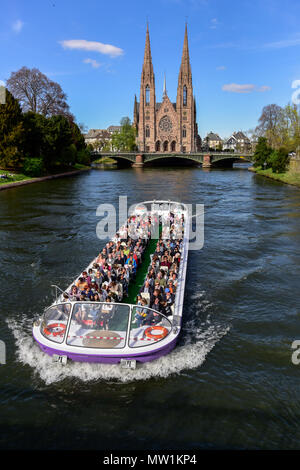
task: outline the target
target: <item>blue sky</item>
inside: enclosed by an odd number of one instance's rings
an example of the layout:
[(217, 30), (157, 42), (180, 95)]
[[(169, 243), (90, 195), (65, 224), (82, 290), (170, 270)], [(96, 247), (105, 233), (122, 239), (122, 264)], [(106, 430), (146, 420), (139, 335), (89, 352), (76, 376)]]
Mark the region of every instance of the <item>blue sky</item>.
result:
[(66, 93), (71, 110), (78, 123), (83, 123), (89, 128), (105, 128), (120, 121), (123, 116), (133, 117), (134, 93), (139, 98), (140, 78), (144, 52), (146, 24), (148, 18), (153, 62), (156, 81), (156, 98), (159, 102), (162, 96), (164, 73), (166, 73), (168, 95), (172, 101), (176, 101), (177, 82), (184, 36), (185, 20), (188, 24), (189, 44), (194, 90), (196, 97), (199, 132), (202, 138), (211, 130), (226, 138), (235, 130), (248, 130), (255, 127), (263, 106), (273, 103), (283, 106), (290, 102), (293, 93), (292, 82), (300, 79), (300, 0), (165, 0), (116, 0), (112, 2), (99, 0), (12, 0), (8, 2), (2, 2), (0, 24), (1, 58), (0, 80), (5, 81), (11, 73), (23, 66), (38, 68), (53, 80), (58, 82)]

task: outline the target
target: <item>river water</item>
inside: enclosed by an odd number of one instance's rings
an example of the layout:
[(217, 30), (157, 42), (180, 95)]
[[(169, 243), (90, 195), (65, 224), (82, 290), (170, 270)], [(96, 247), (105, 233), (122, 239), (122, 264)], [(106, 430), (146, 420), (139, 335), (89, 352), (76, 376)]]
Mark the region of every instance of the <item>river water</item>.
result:
[[(77, 176), (49, 181), (0, 192), (0, 226), (1, 296), (0, 339), (5, 342), (7, 350), (6, 365), (0, 365), (0, 448), (8, 449), (300, 449), (300, 367), (292, 363), (292, 342), (300, 339), (300, 189), (260, 177), (244, 168), (205, 170), (198, 168), (148, 168), (99, 171), (93, 170)], [(105, 244), (96, 237), (96, 226), (100, 219), (96, 214), (97, 206), (103, 202), (117, 204), (119, 195), (127, 195), (129, 204), (144, 200), (164, 198), (205, 205), (205, 245), (200, 251), (190, 251), (186, 282), (183, 330), (177, 347), (170, 355), (132, 371), (120, 370), (118, 366), (71, 363), (64, 367), (56, 364), (39, 350), (31, 335), (32, 322), (52, 300), (50, 285), (55, 283), (65, 289)]]

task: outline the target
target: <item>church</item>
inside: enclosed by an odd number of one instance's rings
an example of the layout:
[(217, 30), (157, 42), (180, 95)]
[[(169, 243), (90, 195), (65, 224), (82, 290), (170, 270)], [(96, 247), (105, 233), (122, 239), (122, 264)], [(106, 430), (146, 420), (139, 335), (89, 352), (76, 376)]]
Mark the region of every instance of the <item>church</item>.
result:
[(172, 103), (167, 94), (165, 79), (162, 102), (156, 102), (155, 85), (155, 77), (153, 68), (150, 44), (149, 29), (147, 24), (145, 51), (141, 77), (140, 94), (140, 101), (138, 102), (135, 95), (134, 108), (134, 116), (133, 123), (137, 132), (137, 144), (138, 150), (142, 152), (161, 153), (165, 152), (170, 153), (195, 152), (200, 150), (201, 141), (198, 133), (198, 129), (196, 119), (196, 107), (195, 98), (193, 94), (192, 77), (189, 54), (187, 26), (185, 28), (185, 32), (182, 57), (178, 78), (177, 98), (176, 103)]

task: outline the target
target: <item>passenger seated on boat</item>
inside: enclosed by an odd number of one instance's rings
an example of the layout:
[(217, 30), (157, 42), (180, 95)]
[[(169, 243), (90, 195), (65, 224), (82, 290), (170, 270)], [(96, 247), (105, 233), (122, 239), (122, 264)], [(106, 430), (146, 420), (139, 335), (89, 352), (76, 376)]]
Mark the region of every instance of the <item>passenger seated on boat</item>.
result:
[(68, 302), (70, 299), (69, 293), (68, 295), (65, 291), (63, 294), (63, 297), (62, 302)]
[(161, 322), (161, 315), (158, 313), (151, 311), (147, 314), (147, 315), (142, 322), (142, 325), (149, 325), (151, 326), (156, 325)]
[(151, 295), (152, 294), (154, 289), (152, 285), (151, 287), (149, 280), (146, 280), (144, 284), (140, 290), (140, 293), (148, 294)]
[(143, 307), (146, 307), (147, 303), (143, 298), (141, 302), (141, 307), (138, 307), (136, 308), (135, 319), (134, 323), (136, 323), (138, 328), (139, 327), (142, 325), (144, 319), (146, 318), (148, 310)]
[(86, 271), (83, 271), (82, 274), (82, 278), (86, 281), (88, 285), (90, 285), (91, 279), (91, 278)]
[(80, 277), (76, 283), (77, 284), (75, 284), (79, 291), (81, 291), (87, 287), (88, 287), (88, 284), (86, 280), (82, 277)]
[(168, 283), (167, 287), (168, 289), (171, 293), (171, 294), (175, 294), (176, 292), (176, 287), (174, 286), (172, 281), (170, 280)]
[(157, 282), (160, 286), (165, 287), (167, 283), (165, 277), (164, 278), (164, 273), (161, 272), (163, 271), (159, 271), (157, 274), (157, 276), (155, 280), (155, 284), (157, 284)]
[(154, 304), (157, 297), (160, 301), (162, 297), (162, 294), (160, 290), (155, 289), (153, 293), (150, 297), (150, 299), (149, 304), (150, 308), (154, 308), (152, 307)]
[(125, 278), (123, 273), (121, 273), (119, 277), (119, 281), (122, 286), (123, 292), (124, 295), (128, 296), (128, 283), (126, 279)]
[(56, 312), (53, 312), (52, 315), (52, 319), (54, 319), (58, 321), (67, 321), (69, 316), (69, 310), (66, 304), (64, 305), (60, 305), (56, 306)]
[(93, 294), (92, 289), (91, 291), (90, 287), (87, 286), (86, 288), (81, 291), (81, 294), (88, 298), (92, 296)]
[(101, 302), (100, 297), (98, 292), (96, 292), (93, 297), (93, 300), (96, 302), (100, 302), (100, 300)]
[(133, 259), (133, 255), (129, 255), (129, 256), (125, 263), (126, 264), (130, 266), (132, 270), (133, 275), (134, 274), (136, 273), (137, 265), (137, 264), (134, 258)]
[(163, 309), (162, 314), (163, 312), (166, 316), (170, 316), (173, 314), (171, 308), (174, 303), (174, 298), (173, 300), (172, 295), (169, 290), (167, 293), (166, 291), (166, 293), (164, 301), (162, 303)]
[(78, 289), (74, 284), (71, 288), (70, 292), (69, 296), (70, 294), (70, 300), (75, 301), (77, 301), (79, 298), (79, 294), (80, 296)]
[(110, 295), (114, 295), (117, 301), (121, 301), (122, 300), (122, 296), (123, 292), (122, 291), (122, 286), (120, 283), (116, 283), (114, 280), (111, 284), (109, 289)]
[[(102, 304), (101, 313), (99, 318), (100, 324), (103, 328), (103, 329), (108, 330), (109, 328), (109, 322), (111, 319), (113, 315), (113, 305)], [(111, 302), (111, 297), (107, 295), (106, 302)]]

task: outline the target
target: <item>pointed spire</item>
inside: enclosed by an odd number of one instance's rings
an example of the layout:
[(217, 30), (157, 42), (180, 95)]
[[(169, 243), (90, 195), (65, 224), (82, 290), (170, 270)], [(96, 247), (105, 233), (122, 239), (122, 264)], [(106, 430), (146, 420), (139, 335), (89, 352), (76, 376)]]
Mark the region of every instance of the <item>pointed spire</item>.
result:
[(150, 41), (148, 20), (147, 22), (146, 39), (145, 46), (144, 59), (143, 68), (143, 72), (142, 72), (144, 76), (149, 74), (151, 78), (152, 75), (153, 77), (153, 69), (151, 53)]
[(191, 81), (191, 77), (192, 77), (191, 73), (191, 69), (189, 56), (188, 37), (187, 28), (187, 24), (186, 22), (185, 28), (185, 32), (183, 50), (181, 63), (179, 75), (179, 79), (182, 79), (184, 75), (188, 81)]
[(164, 80), (163, 93), (163, 97), (167, 96), (166, 83), (166, 74), (164, 74)]

